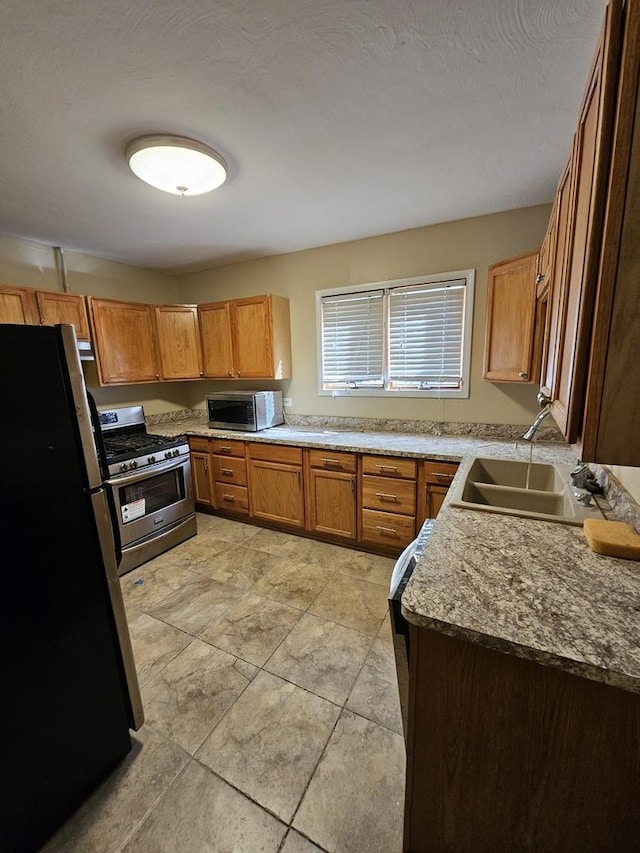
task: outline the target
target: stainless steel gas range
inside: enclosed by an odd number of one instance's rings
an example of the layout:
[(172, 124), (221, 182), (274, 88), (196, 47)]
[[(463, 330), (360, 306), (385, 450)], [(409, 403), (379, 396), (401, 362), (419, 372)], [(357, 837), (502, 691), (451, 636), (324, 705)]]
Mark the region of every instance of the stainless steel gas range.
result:
[(147, 433), (145, 423), (143, 406), (101, 409), (98, 414), (108, 473), (106, 483), (109, 487), (122, 553), (119, 569), (120, 576), (197, 533), (188, 441), (183, 437), (173, 438)]

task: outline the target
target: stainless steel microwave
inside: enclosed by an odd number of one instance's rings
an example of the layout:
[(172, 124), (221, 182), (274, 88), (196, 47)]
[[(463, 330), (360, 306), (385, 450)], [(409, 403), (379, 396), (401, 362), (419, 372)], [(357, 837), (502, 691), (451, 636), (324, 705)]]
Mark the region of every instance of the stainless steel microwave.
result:
[(232, 391), (212, 393), (206, 396), (209, 428), (232, 429), (246, 431), (257, 431), (284, 423), (282, 391)]

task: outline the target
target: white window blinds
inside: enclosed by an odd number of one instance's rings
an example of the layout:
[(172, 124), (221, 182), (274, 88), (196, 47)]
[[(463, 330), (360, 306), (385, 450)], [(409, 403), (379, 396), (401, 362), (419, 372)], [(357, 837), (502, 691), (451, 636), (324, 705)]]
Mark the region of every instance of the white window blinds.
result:
[(463, 372), (463, 344), (466, 279), (392, 288), (388, 290), (388, 385), (389, 389), (410, 388), (422, 390), (442, 388), (461, 388)]
[(322, 360), (323, 382), (325, 388), (356, 387), (383, 387), (384, 380), (383, 371), (383, 304), (384, 290), (328, 296), (322, 299)]

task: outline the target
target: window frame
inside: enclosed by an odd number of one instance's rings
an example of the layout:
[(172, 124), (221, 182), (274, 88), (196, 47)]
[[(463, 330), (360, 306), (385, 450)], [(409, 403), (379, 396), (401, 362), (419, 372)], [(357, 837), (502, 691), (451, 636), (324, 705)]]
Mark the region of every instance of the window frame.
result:
[[(315, 293), (316, 319), (317, 390), (319, 396), (384, 397), (428, 398), (447, 398), (468, 399), (470, 395), (470, 377), (473, 317), (475, 298), (475, 269), (466, 269), (422, 276), (365, 283), (355, 285), (319, 290)], [(322, 345), (323, 339), (322, 316), (322, 299), (329, 296), (387, 289), (397, 287), (434, 284), (462, 279), (466, 280), (465, 289), (464, 316), (462, 340), (462, 376), (460, 388), (436, 388), (423, 390), (402, 388), (393, 389), (368, 387), (335, 389), (323, 389), (323, 368)], [(383, 313), (383, 370), (384, 382), (388, 380), (389, 367), (388, 362), (388, 312), (385, 299), (385, 309)]]

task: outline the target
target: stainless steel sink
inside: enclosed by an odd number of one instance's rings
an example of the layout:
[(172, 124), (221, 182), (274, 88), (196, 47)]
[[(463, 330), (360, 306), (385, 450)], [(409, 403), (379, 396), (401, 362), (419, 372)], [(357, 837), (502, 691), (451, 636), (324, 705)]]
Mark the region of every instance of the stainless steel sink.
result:
[(543, 463), (528, 463), (523, 461), (476, 458), (472, 463), (463, 479), (453, 486), (450, 504), (464, 508), (577, 525), (581, 525), (586, 518), (603, 518), (602, 514), (595, 503), (586, 506), (580, 503), (574, 495), (570, 479), (571, 465), (555, 465)]

